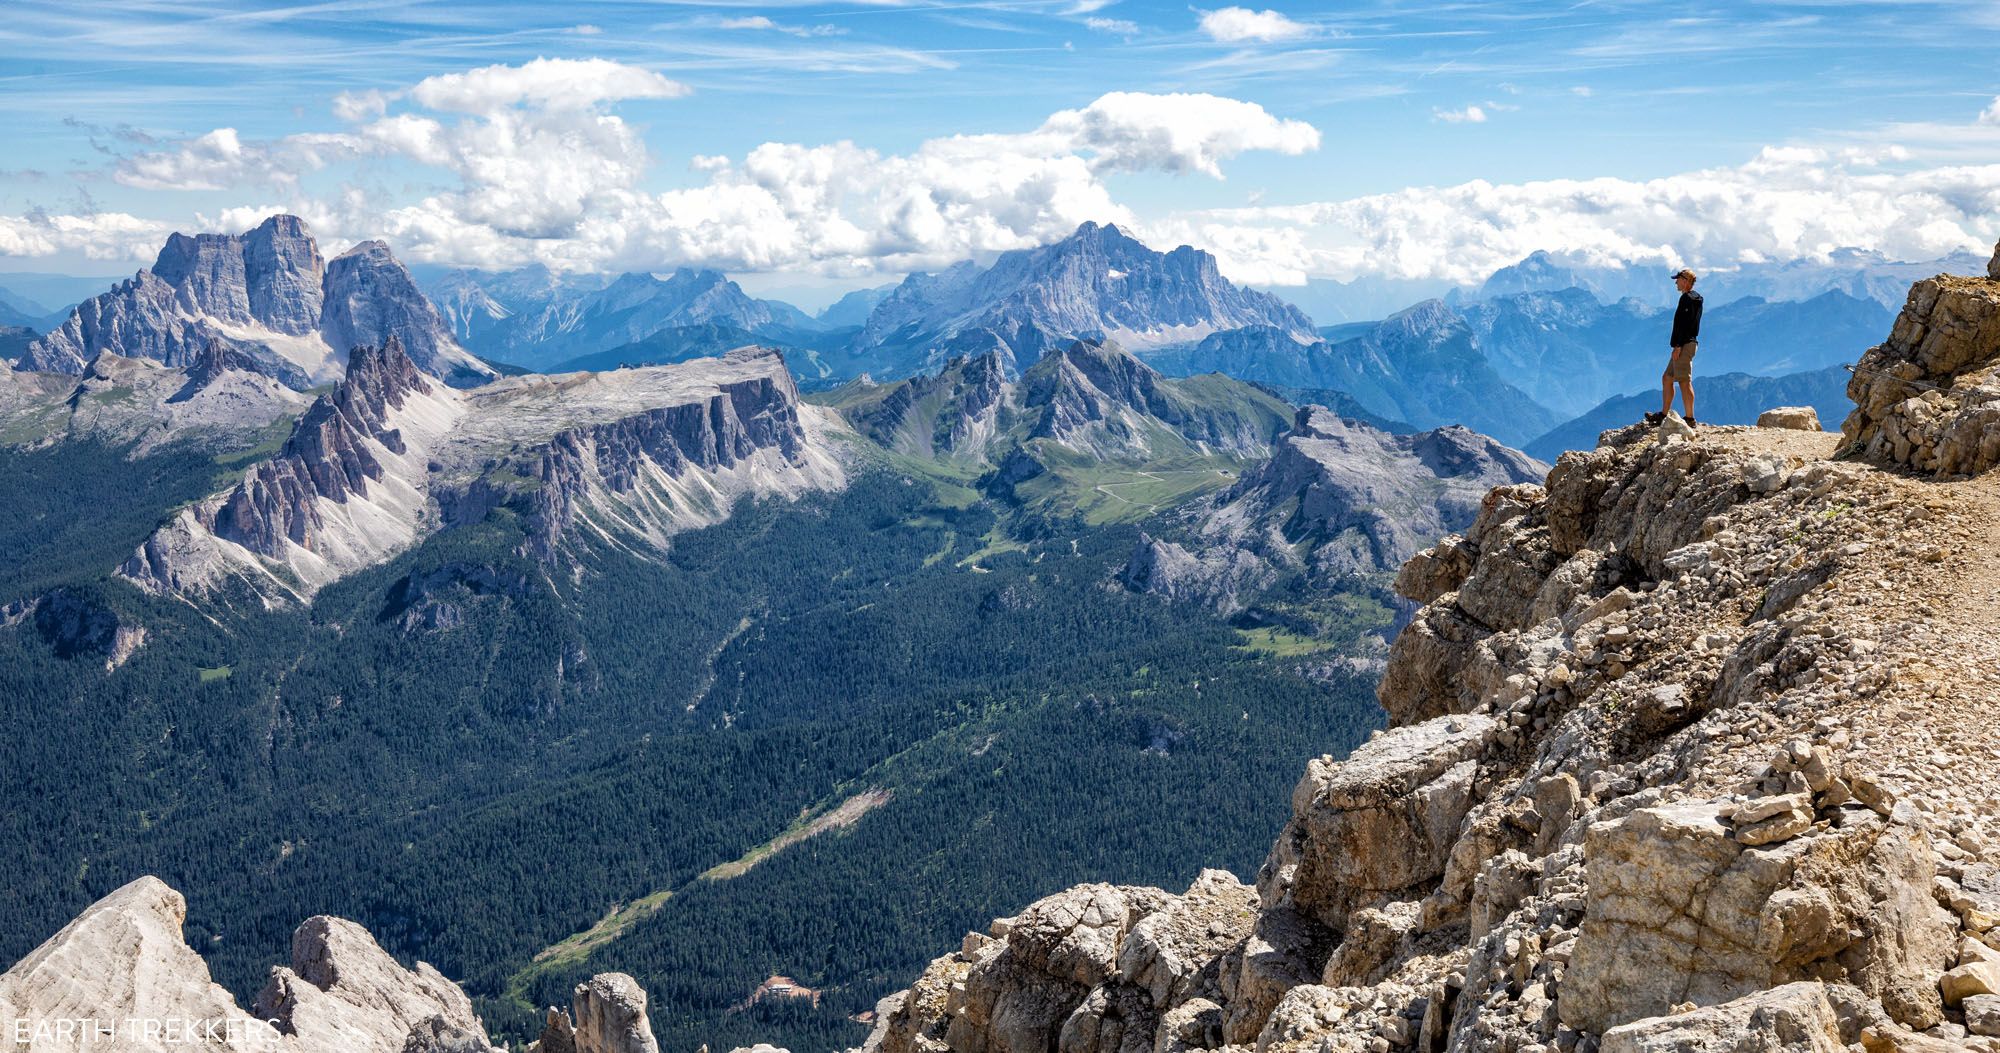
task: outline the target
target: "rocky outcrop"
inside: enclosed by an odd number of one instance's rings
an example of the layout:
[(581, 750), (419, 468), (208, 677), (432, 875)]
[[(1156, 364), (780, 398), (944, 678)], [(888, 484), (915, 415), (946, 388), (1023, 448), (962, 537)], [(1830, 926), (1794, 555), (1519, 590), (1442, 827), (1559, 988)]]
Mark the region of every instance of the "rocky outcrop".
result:
[[(1121, 1048), (1393, 1051), (1990, 1050), (2000, 972), (2000, 823), (1982, 787), (2000, 775), (2000, 695), (1985, 681), (2000, 555), (1978, 539), (2000, 502), (1989, 476), (1950, 489), (1861, 462), (1832, 460), (1834, 436), (1785, 428), (1636, 426), (1604, 433), (1596, 450), (1564, 455), (1542, 485), (1514, 484), (1487, 492), (1470, 525), (1407, 562), (1396, 586), (1421, 607), (1396, 642), (1378, 695), (1392, 726), (1345, 758), (1312, 761), (1292, 800), (1292, 816), (1259, 874), (1252, 916), (1209, 961), (1213, 987), (1131, 996), (1113, 975), (1046, 967), (1004, 922), (933, 965), (891, 1010), (869, 1049), (1095, 1048), (1073, 1016), (1118, 1018)], [(1100, 902), (1097, 919), (1173, 912), (1177, 896), (1088, 886), (1042, 901), (1029, 914)], [(1184, 555), (1153, 541), (1152, 578), (1184, 573)]]
[(458, 347), (435, 310), (381, 242), (366, 242), (327, 266), (302, 219), (277, 214), (243, 235), (171, 235), (152, 268), (79, 305), (62, 326), (30, 345), (22, 358), (27, 369), (79, 375), (104, 351), (182, 368), (196, 363), (211, 345), (219, 346), (259, 372), (300, 390), (340, 379), (354, 345), (379, 346), (393, 335), (409, 347), (421, 367), (456, 384), (475, 384), (492, 378), (496, 373)]
[(8, 1020), (10, 1036), (25, 1036), (27, 1053), (58, 1053), (103, 1049), (129, 1053), (158, 1053), (191, 1047), (261, 1053), (496, 1053), (464, 992), (426, 964), (405, 970), (358, 925), (337, 918), (312, 918), (294, 933), (291, 966), (273, 968), (269, 982), (248, 1011), (239, 1008), (229, 993), (211, 981), (204, 959), (184, 943), (185, 900), (157, 878), (135, 880), (101, 899), (0, 977), (0, 1017)]
[(1271, 457), (1194, 511), (1188, 536), (1169, 541), (1143, 538), (1122, 575), (1127, 586), (1232, 612), (1248, 604), (1256, 591), (1297, 572), (1316, 584), (1393, 571), (1444, 535), (1470, 527), (1486, 494), (1494, 487), (1541, 480), (1548, 467), (1485, 436), (1457, 427), (1405, 435), (1392, 434), (1313, 405), (1298, 410), (1290, 432), (1279, 440)]
[(1022, 411), (1033, 418), (1031, 437), (1052, 439), (1071, 449), (1105, 458), (1146, 457), (1158, 442), (1156, 429), (1169, 431), (1201, 450), (1240, 456), (1263, 456), (1284, 425), (1260, 406), (1214, 403), (1192, 398), (1179, 386), (1115, 344), (1083, 339), (1046, 355), (1021, 378)]
[(410, 274), (381, 241), (365, 241), (328, 263), (324, 274), (323, 309), (316, 328), (332, 349), (379, 348), (395, 340), (419, 369), (456, 387), (478, 386), (496, 377), (495, 371), (466, 352), (455, 341), (438, 311), (418, 288)]
[(474, 523), (505, 503), (523, 515), (529, 527), (525, 548), (551, 560), (570, 537), (590, 536), (663, 548), (674, 532), (722, 521), (741, 497), (796, 494), (843, 485), (845, 472), (828, 449), (820, 410), (802, 404), (781, 356), (757, 349), (668, 367), (557, 377), (514, 377), (467, 394), (450, 389), (417, 369), (394, 336), (381, 348), (357, 347), (344, 381), (303, 413), (279, 454), (252, 466), (238, 485), (178, 513), (122, 564), (119, 573), (148, 591), (206, 595), (230, 582), (244, 583), (267, 602), (299, 601), (346, 573), (381, 562), (436, 530)]
[(1887, 340), (1863, 354), (1847, 391), (1856, 405), (1841, 428), (1846, 448), (1871, 460), (1892, 462), (1941, 476), (1976, 474), (2000, 463), (2000, 277), (1992, 275), (1986, 278), (1940, 275), (1915, 285)]
[(419, 961), (414, 969), (404, 970), (361, 926), (343, 919), (322, 916), (309, 919), (293, 933), (290, 967), (276, 966), (250, 1008), (254, 1015), (292, 1038), (300, 1048), (338, 1048), (361, 1053), (405, 1053), (407, 1043), (463, 1043), (464, 1036), (471, 1036), (479, 1053), (492, 1046), (465, 993), (430, 966)]
[(976, 457), (983, 455), (999, 429), (999, 417), (1012, 386), (1006, 379), (1001, 357), (990, 354), (950, 360), (937, 374), (919, 376), (893, 386), (881, 399), (860, 403), (844, 413), (854, 427), (885, 448), (924, 457), (945, 456)]
[(528, 1047), (528, 1053), (659, 1053), (646, 1012), (646, 993), (633, 977), (620, 973), (608, 973), (595, 976), (574, 988), (570, 1012), (551, 1007), (547, 1010), (545, 1026), (539, 1038)]

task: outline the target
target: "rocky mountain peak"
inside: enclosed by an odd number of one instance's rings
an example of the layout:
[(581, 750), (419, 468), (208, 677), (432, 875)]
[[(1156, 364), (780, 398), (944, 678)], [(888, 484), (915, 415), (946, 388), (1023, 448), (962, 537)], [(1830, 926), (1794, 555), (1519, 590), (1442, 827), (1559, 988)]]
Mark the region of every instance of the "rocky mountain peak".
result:
[(173, 233), (156, 259), (151, 273), (176, 288), (178, 304), (188, 311), (239, 324), (259, 324), (281, 334), (300, 336), (317, 328), (324, 264), (316, 244), (302, 218), (277, 214), (243, 235)]
[(177, 367), (193, 364), (213, 342), (262, 373), (302, 390), (339, 379), (350, 347), (379, 344), (394, 335), (422, 369), (463, 387), (485, 382), (496, 372), (457, 346), (440, 316), (382, 242), (365, 242), (325, 264), (309, 231), (299, 217), (279, 215), (242, 234), (171, 235), (152, 268), (77, 307), (63, 325), (29, 345), (23, 359), (35, 370), (78, 374), (96, 353), (108, 350)]

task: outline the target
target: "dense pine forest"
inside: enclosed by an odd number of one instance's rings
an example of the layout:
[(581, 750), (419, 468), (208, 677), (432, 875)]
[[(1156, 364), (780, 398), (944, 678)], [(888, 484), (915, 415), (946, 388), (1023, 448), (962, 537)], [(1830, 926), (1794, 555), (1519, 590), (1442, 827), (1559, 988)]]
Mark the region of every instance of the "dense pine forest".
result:
[[(727, 524), (678, 537), (665, 558), (643, 558), (609, 540), (555, 565), (521, 555), (521, 528), (505, 511), (326, 588), (309, 607), (268, 611), (245, 594), (202, 607), (146, 595), (106, 574), (173, 507), (208, 489), (230, 461), (181, 450), (126, 462), (124, 451), (69, 445), (0, 452), (4, 490), (27, 496), (5, 511), (4, 603), (63, 587), (70, 611), (122, 613), (149, 629), (147, 644), (116, 670), (46, 615), (0, 635), (0, 712), (11, 726), (0, 768), (0, 831), (14, 848), (0, 863), (0, 955), (16, 959), (95, 897), (140, 874), (155, 873), (189, 895), (188, 936), (221, 982), (247, 1001), (304, 917), (328, 912), (360, 920), (399, 957), (428, 960), (468, 988), (497, 1037), (532, 1038), (541, 1004), (564, 1003), (578, 978), (616, 968), (645, 982), (664, 1049), (774, 1041), (800, 1051), (848, 1047), (866, 1032), (858, 1017), (964, 931), (1077, 881), (1185, 885), (1203, 865), (1254, 874), (1306, 757), (1348, 749), (1377, 722), (1369, 680), (1248, 646), (1252, 636), (1204, 612), (1120, 589), (1114, 579), (1137, 538), (1136, 527), (1032, 516), (920, 472), (867, 469), (842, 493), (743, 506)], [(818, 1004), (747, 1000), (774, 973), (821, 991)], [(54, 479), (99, 512), (67, 519), (36, 501)], [(771, 845), (864, 793), (863, 815)]]

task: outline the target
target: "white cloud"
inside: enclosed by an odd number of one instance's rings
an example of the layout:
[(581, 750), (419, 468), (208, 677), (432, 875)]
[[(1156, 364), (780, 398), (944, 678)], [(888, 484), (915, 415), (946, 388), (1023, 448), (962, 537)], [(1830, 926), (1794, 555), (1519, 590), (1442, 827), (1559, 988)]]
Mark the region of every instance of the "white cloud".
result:
[(1450, 123), (1484, 123), (1487, 119), (1486, 111), (1480, 105), (1470, 105), (1458, 110), (1433, 109), (1434, 120)]
[(1138, 34), (1140, 27), (1134, 22), (1127, 20), (1092, 16), (1085, 19), (1085, 25), (1092, 30), (1129, 36)]
[[(352, 119), (344, 131), (251, 142), (226, 129), (124, 158), (117, 174), (135, 185), (184, 188), (275, 187), (325, 235), (386, 238), (410, 258), (493, 266), (539, 261), (563, 268), (652, 268), (686, 262), (744, 270), (795, 269), (848, 274), (942, 266), (964, 257), (1047, 242), (1089, 220), (1134, 223), (1103, 182), (1112, 173), (1148, 171), (1221, 177), (1227, 161), (1253, 149), (1295, 154), (1318, 148), (1319, 132), (1307, 123), (1277, 117), (1256, 104), (1205, 94), (1109, 93), (1080, 108), (1058, 111), (1030, 131), (934, 138), (898, 155), (849, 144), (766, 143), (737, 158), (697, 154), (686, 161), (697, 184), (660, 193), (646, 187), (653, 161), (637, 133), (612, 111), (615, 100), (669, 93), (651, 72), (611, 64), (538, 61), (519, 68), (497, 67), (430, 78), (404, 91), (343, 96), (336, 109)], [(450, 188), (392, 203), (351, 187), (330, 201), (301, 193), (301, 177), (343, 159), (364, 164), (393, 157), (450, 176)]]
[(1116, 92), (1104, 95), (1082, 110), (1059, 111), (1046, 121), (1040, 133), (1063, 140), (1072, 149), (1094, 153), (1093, 168), (1114, 171), (1196, 171), (1221, 179), (1220, 162), (1249, 150), (1269, 150), (1295, 156), (1318, 148), (1321, 134), (1307, 122), (1276, 118), (1257, 104), (1206, 94), (1157, 94)]
[(56, 215), (33, 213), (22, 215), (0, 215), (0, 256), (39, 257), (71, 252), (93, 260), (117, 261), (152, 260), (172, 228), (169, 224), (121, 213), (99, 213), (88, 215)]
[(580, 110), (622, 100), (675, 98), (690, 93), (688, 87), (652, 71), (608, 60), (595, 58), (579, 60), (538, 58), (518, 66), (494, 65), (460, 73), (428, 77), (411, 88), (411, 96), (431, 110), (487, 115), (516, 106), (550, 110)]
[(776, 28), (776, 23), (766, 16), (759, 15), (735, 18), (726, 18), (717, 23), (719, 28), (728, 29), (756, 29), (767, 30)]
[(1989, 125), (2000, 125), (2000, 96), (1996, 96), (1991, 103), (1980, 115), (1978, 119), (1979, 123)]
[(803, 38), (842, 35), (847, 32), (844, 28), (825, 24), (808, 26), (779, 23), (765, 16), (757, 15), (722, 19), (713, 24), (720, 29), (774, 31)]
[(1295, 21), (1275, 10), (1255, 10), (1235, 6), (1200, 12), (1200, 29), (1214, 40), (1226, 43), (1260, 42), (1269, 43), (1303, 38), (1312, 35), (1312, 27)]
[(1907, 154), (1892, 147), (1856, 151), (1787, 147), (1766, 149), (1740, 166), (1708, 169), (1648, 180), (1606, 178), (1499, 184), (1477, 181), (1446, 187), (1418, 187), (1338, 201), (1211, 211), (1177, 216), (1146, 229), (1157, 238), (1212, 245), (1231, 276), (1292, 285), (1310, 276), (1350, 277), (1357, 274), (1475, 281), (1540, 249), (1596, 263), (1667, 264), (1721, 267), (1753, 260), (1823, 258), (1839, 248), (1871, 249), (1896, 259), (1923, 260), (1990, 245), (2000, 221), (2000, 164), (1912, 167)]

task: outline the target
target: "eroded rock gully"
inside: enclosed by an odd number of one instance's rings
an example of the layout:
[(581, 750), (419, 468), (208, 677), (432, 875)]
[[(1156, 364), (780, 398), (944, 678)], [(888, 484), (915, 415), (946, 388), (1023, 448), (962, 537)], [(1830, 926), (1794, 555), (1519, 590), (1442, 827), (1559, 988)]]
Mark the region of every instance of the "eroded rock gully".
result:
[[(1595, 451), (1567, 454), (1541, 484), (1493, 489), (1473, 526), (1409, 561), (1397, 587), (1423, 607), (1395, 644), (1379, 697), (1392, 726), (1345, 759), (1312, 761), (1254, 888), (1209, 870), (1182, 896), (1154, 889), (1083, 886), (1040, 901), (934, 962), (909, 990), (884, 1000), (868, 1053), (1181, 1053), (1194, 1049), (1498, 1051), (2000, 1050), (2000, 744), (2000, 475), (1980, 475), (2000, 447), (2000, 419), (1960, 406), (1937, 440), (1907, 438), (1915, 407), (1873, 379), (1855, 381), (1862, 404), (1840, 437), (1784, 427), (1608, 431)], [(1890, 341), (1863, 361), (1906, 360), (1948, 390), (2000, 370), (2000, 276), (1920, 282)]]

